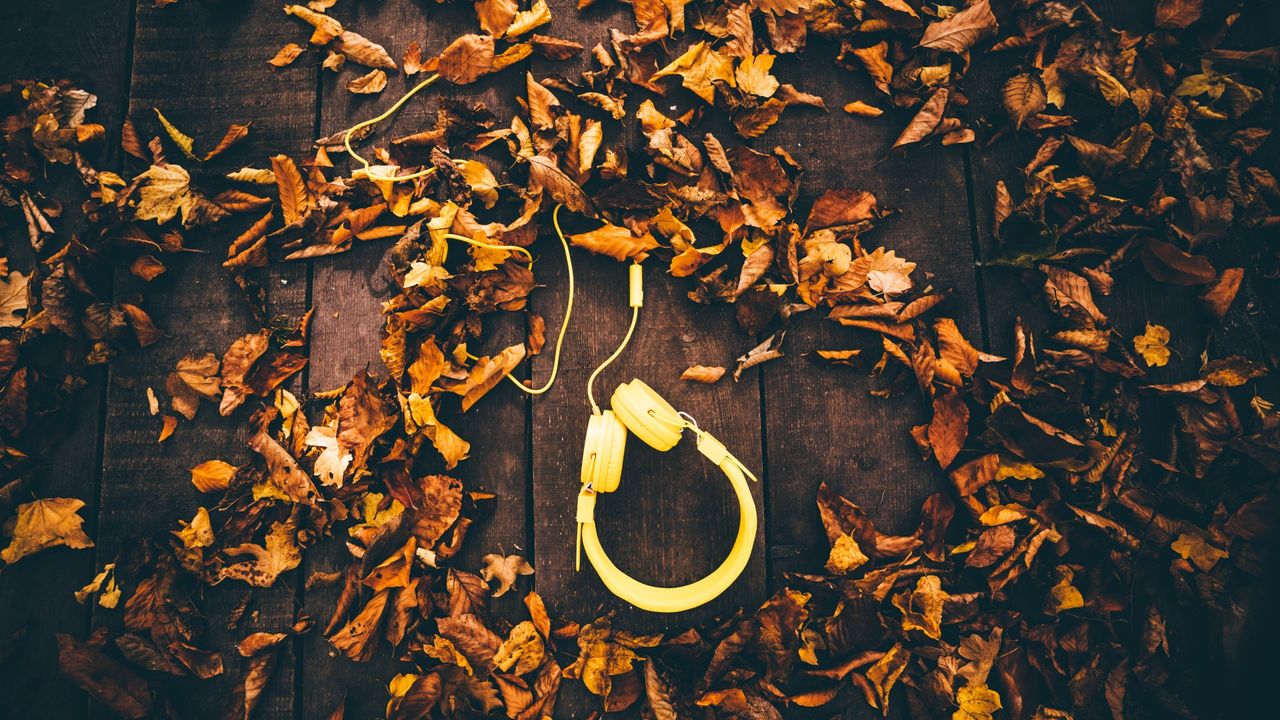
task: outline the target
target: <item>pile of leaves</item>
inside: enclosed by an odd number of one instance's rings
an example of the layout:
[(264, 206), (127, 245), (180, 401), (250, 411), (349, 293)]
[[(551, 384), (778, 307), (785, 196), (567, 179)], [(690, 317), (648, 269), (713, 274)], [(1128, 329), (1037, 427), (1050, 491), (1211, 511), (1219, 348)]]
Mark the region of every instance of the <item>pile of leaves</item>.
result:
[[(372, 164), (345, 170), (334, 159), (347, 134), (318, 139), (311, 157), (238, 158), (249, 125), (233, 125), (207, 153), (159, 112), (123, 126), (129, 174), (95, 170), (85, 153), (107, 133), (85, 119), (96, 99), (66, 83), (15, 82), (0, 88), (5, 147), (0, 199), (29, 230), (32, 269), (0, 272), (0, 427), (5, 448), (0, 496), (8, 565), (51, 546), (88, 547), (76, 498), (34, 498), (30, 468), (91, 366), (163, 339), (138, 299), (100, 300), (91, 277), (114, 265), (150, 281), (207, 227), (244, 227), (226, 242), (224, 265), (262, 325), (223, 351), (182, 358), (161, 389), (147, 389), (161, 440), (203, 411), (237, 416), (250, 430), (245, 458), (212, 458), (192, 469), (191, 482), (210, 502), (168, 535), (131, 545), (84, 587), (81, 599), (122, 611), (122, 632), (59, 638), (62, 672), (123, 718), (167, 714), (164, 675), (218, 676), (223, 658), (202, 644), (198, 587), (227, 581), (269, 588), (323, 538), (340, 537), (352, 554), (346, 571), (307, 577), (307, 586), (341, 585), (337, 607), (239, 643), (248, 667), (228, 717), (251, 716), (283, 643), (298, 634), (322, 632), (337, 652), (358, 663), (389, 652), (409, 663), (390, 685), (387, 717), (551, 716), (563, 680), (580, 681), (607, 712), (643, 705), (652, 716), (772, 717), (857, 703), (922, 718), (1200, 717), (1212, 711), (1204, 678), (1221, 679), (1244, 626), (1238, 597), (1263, 574), (1262, 543), (1273, 533), (1280, 416), (1262, 395), (1275, 359), (1210, 343), (1177, 377), (1151, 377), (1171, 359), (1169, 330), (1153, 323), (1136, 339), (1120, 336), (1099, 301), (1149, 282), (1198, 287), (1206, 322), (1248, 323), (1236, 295), (1274, 273), (1278, 188), (1272, 172), (1276, 51), (1222, 49), (1241, 11), (1232, 3), (1157, 0), (1151, 33), (1116, 31), (1081, 0), (951, 6), (902, 0), (759, 0), (747, 3), (635, 0), (635, 32), (614, 31), (591, 50), (593, 68), (575, 79), (526, 75), (520, 113), (507, 119), (480, 105), (443, 100), (433, 124), (376, 147), (367, 128), (351, 136)], [(452, 565), (471, 525), (495, 500), (448, 475), (470, 450), (459, 416), (544, 345), (544, 320), (530, 313), (527, 340), (477, 358), (486, 315), (526, 311), (535, 283), (531, 255), (450, 241), (447, 234), (516, 247), (543, 247), (557, 206), (572, 215), (570, 244), (618, 260), (657, 263), (688, 284), (691, 302), (734, 304), (745, 348), (734, 375), (780, 356), (787, 325), (810, 312), (860, 331), (859, 347), (818, 352), (820, 360), (871, 369), (875, 395), (923, 397), (932, 419), (912, 432), (925, 472), (944, 472), (952, 487), (927, 499), (912, 535), (881, 534), (863, 509), (824, 484), (815, 499), (830, 549), (761, 606), (677, 635), (636, 635), (601, 617), (587, 624), (550, 617), (536, 591), (524, 596), (529, 619), (513, 623), (486, 610), (534, 569), (518, 556), (488, 555), (480, 575)], [(788, 109), (825, 108), (822, 99), (772, 76), (775, 56), (802, 51), (808, 34), (840, 40), (839, 65), (870, 76), (880, 95), (846, 106), (857, 122), (902, 122), (894, 152), (1034, 133), (1040, 146), (1021, 174), (995, 187), (997, 261), (1042, 290), (1051, 326), (1016, 325), (1008, 357), (979, 351), (946, 313), (962, 302), (868, 233), (890, 214), (870, 192), (826, 187), (800, 212), (802, 167), (781, 147), (766, 152), (711, 134), (703, 117), (726, 112), (739, 137), (758, 138)], [(259, 281), (266, 266), (342, 253), (363, 241), (385, 241), (397, 295), (384, 305), (383, 371), (297, 395), (296, 376), (307, 363), (308, 318), (268, 318)], [(416, 43), (401, 62), (327, 13), (331, 1), (284, 9), (309, 25), (329, 71), (362, 64), (351, 92), (380, 92), (390, 70), (465, 85), (534, 54), (561, 60), (583, 50), (579, 42), (531, 33), (552, 19), (545, 2), (477, 1), (478, 29), (426, 58)], [(960, 80), (979, 49), (1021, 58), (1003, 86), (1004, 117), (969, 118)], [(55, 230), (64, 210), (42, 186), (46, 166), (68, 165), (83, 184), (84, 233)], [(686, 379), (717, 383), (727, 369), (695, 366)], [(283, 67), (307, 51), (293, 42), (268, 62)]]

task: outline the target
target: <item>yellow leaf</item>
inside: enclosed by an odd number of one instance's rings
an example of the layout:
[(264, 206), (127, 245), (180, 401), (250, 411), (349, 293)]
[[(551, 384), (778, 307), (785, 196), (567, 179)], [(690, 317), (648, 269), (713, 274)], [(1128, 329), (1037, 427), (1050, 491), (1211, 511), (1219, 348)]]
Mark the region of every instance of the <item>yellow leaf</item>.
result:
[(749, 55), (743, 58), (735, 73), (737, 84), (740, 89), (763, 98), (772, 97), (779, 87), (779, 81), (769, 72), (776, 57), (765, 52), (757, 56)]
[(831, 548), (825, 567), (828, 572), (837, 575), (844, 575), (866, 563), (869, 559), (862, 551), (856, 541), (849, 534), (841, 534)]
[(471, 445), (438, 420), (429, 399), (416, 393), (412, 393), (406, 397), (406, 425), (413, 425), (408, 429), (411, 434), (419, 430), (426, 434), (445, 461), (446, 469), (453, 469), (459, 462), (467, 457)]
[(187, 157), (193, 160), (198, 159), (193, 151), (194, 139), (185, 134), (175, 126), (163, 115), (159, 109), (153, 108), (163, 128), (171, 139), (182, 151)]
[(568, 236), (570, 243), (594, 253), (608, 256), (620, 261), (628, 260), (643, 261), (650, 250), (659, 246), (651, 233), (646, 232), (643, 236), (637, 237), (628, 228), (607, 223), (596, 230)]
[(29, 277), (18, 271), (14, 271), (7, 274), (0, 273), (0, 327), (20, 327), (25, 319), (17, 312), (24, 311), (28, 308), (27, 292)]
[(545, 0), (538, 0), (535, 5), (528, 10), (516, 14), (513, 20), (506, 30), (506, 34), (508, 39), (524, 34), (541, 25), (551, 22), (552, 14)]
[(1044, 472), (1033, 464), (1026, 462), (1016, 462), (1001, 458), (995, 476), (995, 480), (1000, 481), (1012, 478), (1023, 480), (1031, 480), (1045, 477)]
[(693, 365), (686, 369), (680, 376), (680, 380), (711, 384), (716, 382), (723, 376), (726, 371), (725, 367), (717, 366), (713, 366)]
[(523, 675), (539, 668), (545, 660), (545, 646), (544, 641), (531, 621), (525, 620), (513, 627), (508, 637), (498, 648), (493, 657), (493, 665), (504, 672), (512, 671), (515, 675)]
[(26, 556), (49, 548), (61, 546), (77, 549), (93, 547), (94, 543), (83, 531), (83, 519), (76, 513), (86, 503), (76, 498), (46, 498), (19, 505), (10, 543), (0, 554), (0, 559), (11, 565)]
[(1075, 574), (1069, 566), (1059, 565), (1054, 571), (1058, 579), (1056, 584), (1050, 588), (1049, 594), (1045, 601), (1045, 608), (1048, 613), (1055, 614), (1068, 610), (1083, 607), (1084, 603), (1083, 594), (1071, 584)]
[(880, 707), (887, 714), (887, 705), (891, 690), (910, 659), (910, 651), (902, 647), (901, 643), (897, 643), (871, 667), (866, 672), (866, 678), (872, 685)]
[(929, 575), (920, 578), (914, 590), (909, 593), (903, 592), (894, 598), (894, 605), (903, 613), (902, 628), (904, 632), (918, 630), (934, 640), (940, 639), (943, 604), (949, 596), (941, 587), (939, 576)]
[(1210, 572), (1218, 561), (1229, 556), (1228, 552), (1211, 545), (1203, 534), (1196, 532), (1192, 533), (1182, 533), (1171, 544), (1171, 548), (1183, 558), (1191, 561), (1199, 569), (1203, 572)]
[(179, 165), (170, 164), (153, 166), (137, 177), (147, 182), (138, 189), (139, 202), (135, 210), (135, 217), (140, 220), (153, 220), (163, 225), (180, 212), (184, 225), (198, 202), (190, 189), (190, 177), (187, 171)]
[(1135, 349), (1143, 358), (1149, 367), (1161, 367), (1166, 365), (1169, 361), (1171, 354), (1167, 344), (1171, 338), (1170, 330), (1158, 324), (1147, 323), (1145, 333), (1133, 339)]
[(96, 575), (93, 580), (75, 593), (76, 600), (83, 605), (93, 593), (99, 593), (98, 604), (105, 608), (111, 609), (117, 606), (122, 594), (114, 576), (115, 563), (109, 563), (104, 566), (103, 570)]
[(467, 160), (464, 164), (460, 165), (459, 169), (463, 177), (470, 186), (473, 194), (485, 205), (486, 209), (492, 208), (498, 199), (498, 182), (496, 178), (485, 164), (473, 160)]
[(235, 473), (237, 468), (221, 460), (213, 459), (191, 468), (191, 481), (199, 491), (207, 493), (226, 489)]
[(672, 76), (681, 76), (683, 85), (710, 104), (714, 103), (715, 95), (713, 81), (722, 81), (733, 87), (735, 83), (732, 56), (714, 51), (707, 42), (698, 42), (692, 46), (681, 56), (654, 74), (653, 78)]
[(517, 3), (513, 0), (476, 0), (475, 9), (480, 26), (486, 32), (498, 38), (502, 37), (516, 16), (517, 12)]
[(959, 707), (952, 715), (952, 720), (992, 720), (994, 712), (1002, 708), (1001, 700), (998, 693), (990, 689), (984, 684), (969, 684), (959, 689), (956, 694), (956, 701)]
[(995, 505), (986, 511), (978, 518), (981, 524), (987, 526), (996, 526), (1018, 521), (1028, 517), (1027, 509), (1017, 504)]
[(848, 113), (864, 117), (877, 117), (883, 114), (884, 110), (880, 108), (859, 100), (848, 103), (842, 108)]

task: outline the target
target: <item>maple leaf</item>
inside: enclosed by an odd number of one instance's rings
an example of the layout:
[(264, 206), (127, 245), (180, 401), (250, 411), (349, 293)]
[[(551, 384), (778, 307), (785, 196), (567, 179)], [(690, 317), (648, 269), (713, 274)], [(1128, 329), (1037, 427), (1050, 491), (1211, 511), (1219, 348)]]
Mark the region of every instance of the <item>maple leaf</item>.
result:
[(486, 554), (482, 560), (484, 566), (481, 571), (482, 577), (489, 582), (498, 581), (498, 587), (493, 593), (493, 597), (498, 597), (503, 595), (511, 589), (519, 575), (533, 575), (534, 570), (523, 557), (516, 555), (501, 556), (497, 554)]
[(990, 689), (984, 684), (974, 684), (970, 683), (958, 689), (956, 693), (956, 703), (959, 707), (952, 715), (952, 720), (992, 720), (994, 713), (1003, 707), (998, 693)]
[(1147, 323), (1145, 333), (1134, 338), (1133, 342), (1135, 349), (1143, 358), (1149, 367), (1163, 367), (1170, 361), (1171, 352), (1167, 345), (1172, 335), (1167, 328), (1157, 324)]
[[(672, 76), (679, 76), (682, 80), (682, 85), (696, 94), (709, 104), (713, 104), (715, 99), (714, 82), (719, 81), (733, 87), (735, 83), (733, 57), (715, 50), (705, 40), (692, 45), (683, 55), (653, 74), (653, 78)], [(764, 67), (766, 74), (769, 67)]]
[(24, 321), (24, 317), (20, 313), (28, 309), (27, 295), (29, 276), (15, 270), (6, 274), (0, 273), (0, 327), (20, 327)]
[(186, 225), (194, 210), (198, 201), (190, 186), (190, 174), (181, 166), (170, 164), (152, 166), (137, 178), (146, 182), (138, 190), (139, 201), (135, 209), (135, 218), (142, 220), (154, 220), (162, 225), (181, 213), (182, 223)]
[(19, 505), (12, 530), (10, 543), (0, 554), (0, 560), (11, 565), (26, 556), (49, 548), (63, 546), (74, 549), (92, 548), (95, 544), (83, 531), (83, 519), (77, 513), (86, 503), (73, 498), (45, 498)]
[(769, 72), (776, 57), (765, 52), (758, 55), (748, 55), (742, 58), (739, 65), (734, 72), (738, 88), (763, 98), (772, 97), (779, 88), (779, 81)]
[(264, 545), (245, 543), (224, 549), (224, 554), (232, 558), (249, 557), (247, 561), (233, 560), (220, 569), (218, 578), (240, 580), (256, 587), (271, 587), (279, 575), (297, 567), (301, 561), (301, 552), (296, 542), (297, 528), (295, 522), (273, 522), (265, 537)]
[(1171, 548), (1183, 558), (1189, 560), (1199, 569), (1203, 572), (1210, 572), (1218, 561), (1229, 556), (1228, 552), (1220, 549), (1209, 543), (1207, 537), (1201, 532), (1187, 532), (1179, 535), (1171, 544)]

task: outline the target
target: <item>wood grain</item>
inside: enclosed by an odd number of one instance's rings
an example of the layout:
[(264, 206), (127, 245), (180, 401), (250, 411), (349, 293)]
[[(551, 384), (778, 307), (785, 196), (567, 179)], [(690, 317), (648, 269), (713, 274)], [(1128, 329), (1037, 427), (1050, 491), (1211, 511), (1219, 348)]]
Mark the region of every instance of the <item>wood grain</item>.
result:
[[(453, 566), (476, 573), (486, 552), (531, 555), (531, 530), (527, 523), (528, 404), (525, 395), (504, 381), (466, 414), (443, 419), (472, 444), (470, 457), (449, 474), (464, 480), (466, 489), (496, 494), (493, 512), (470, 529), (462, 552), (450, 561)], [(315, 260), (313, 278), (314, 316), (310, 389), (316, 391), (339, 387), (366, 366), (376, 375), (387, 374), (377, 354), (382, 336), (381, 302), (395, 293), (383, 257), (391, 243), (378, 241), (360, 245), (347, 254)], [(335, 655), (327, 640), (317, 635), (306, 639), (303, 650), (303, 717), (323, 717), (346, 697), (347, 717), (372, 717), (381, 715), (391, 677), (408, 667), (383, 652), (367, 664), (357, 664)], [(398, 64), (410, 43), (417, 40), (426, 58), (439, 52), (457, 36), (478, 30), (474, 10), (470, 4), (439, 5), (402, 0), (337, 6), (331, 11), (348, 27), (383, 45)], [(362, 146), (362, 152), (388, 143), (393, 138), (435, 126), (436, 111), (444, 97), (467, 101), (481, 101), (505, 123), (515, 109), (513, 87), (523, 87), (523, 67), (516, 67), (472, 85), (459, 87), (440, 82), (411, 99), (396, 116), (376, 128), (377, 134)], [(424, 77), (391, 72), (387, 88), (375, 96), (353, 95), (345, 84), (365, 71), (349, 63), (338, 73), (323, 71), (321, 135), (338, 132), (385, 109)], [(486, 347), (477, 351), (494, 351), (524, 339), (525, 322), (519, 314), (486, 320)], [(305, 559), (306, 571), (343, 569), (350, 561), (340, 537), (317, 546)], [(338, 588), (330, 587), (306, 593), (307, 612), (327, 619), (336, 601)], [(524, 612), (519, 593), (513, 592), (495, 601), (495, 610), (512, 618)], [(466, 148), (455, 148), (455, 157), (462, 157)], [(489, 163), (496, 174), (502, 165)]]
[[(239, 465), (248, 458), (242, 408), (231, 418), (220, 418), (212, 405), (205, 405), (194, 423), (183, 423), (165, 444), (156, 444), (161, 419), (148, 414), (145, 389), (163, 390), (165, 376), (183, 355), (210, 351), (221, 355), (235, 338), (259, 328), (233, 281), (220, 266), (227, 242), (241, 226), (191, 234), (190, 244), (209, 253), (166, 258), (169, 270), (146, 289), (152, 316), (169, 335), (163, 342), (113, 365), (109, 391), (99, 525), (99, 558), (108, 562), (128, 537), (162, 534), (206, 502), (189, 482), (189, 467), (214, 457)], [(146, 139), (158, 131), (152, 108), (160, 108), (171, 121), (208, 148), (231, 122), (254, 121), (247, 143), (223, 162), (259, 160), (274, 152), (299, 154), (307, 150), (314, 128), (316, 65), (310, 56), (285, 69), (274, 70), (266, 64), (295, 27), (277, 6), (245, 3), (182, 3), (159, 9), (144, 0), (137, 7), (130, 114)], [(209, 683), (176, 683), (173, 700), (191, 717), (219, 717), (245, 665), (232, 646), (247, 633), (257, 630), (280, 631), (294, 622), (296, 573), (286, 574), (275, 587), (254, 593), (243, 623), (227, 630), (226, 620), (248, 589), (232, 581), (206, 590), (202, 607), (209, 620), (208, 644), (222, 652), (227, 672)], [(296, 321), (306, 309), (307, 277), (305, 265), (276, 266), (256, 278), (266, 290), (270, 315), (284, 315)], [(259, 719), (292, 717), (294, 701), (293, 654), (286, 646), (256, 714)], [(123, 270), (116, 278), (117, 298), (139, 291), (138, 281)], [(118, 626), (119, 612), (96, 611), (95, 625)]]
[[(815, 502), (817, 486), (823, 481), (865, 509), (882, 532), (907, 532), (914, 529), (922, 499), (946, 485), (937, 463), (922, 461), (909, 434), (912, 426), (928, 420), (928, 409), (913, 386), (891, 400), (870, 396), (867, 370), (882, 353), (879, 337), (807, 313), (799, 318), (787, 337), (784, 359), (763, 366), (771, 577), (775, 584), (783, 584), (785, 572), (817, 570), (826, 559), (827, 548)], [(853, 100), (881, 102), (865, 73), (851, 73), (833, 65), (837, 47), (813, 37), (799, 56), (782, 56), (775, 67), (780, 80), (796, 82), (798, 89), (822, 95), (830, 112), (801, 108), (788, 110), (778, 124), (755, 143), (760, 147), (781, 146), (805, 167), (800, 204), (804, 207), (828, 189), (871, 190), (883, 205), (902, 211), (859, 239), (868, 251), (882, 246), (917, 264), (914, 281), (954, 291), (940, 312), (954, 316), (965, 336), (977, 345), (981, 335), (962, 151), (938, 146), (910, 147), (905, 155), (888, 151), (906, 119), (891, 113), (876, 119), (852, 117), (840, 109)], [(816, 350), (863, 348), (868, 359), (863, 369), (824, 366), (811, 356)]]
[[(73, 593), (93, 576), (96, 551), (55, 549), (0, 570), (0, 638), (7, 640), (25, 626), (26, 636), (0, 684), (0, 715), (29, 718), (82, 718), (87, 714), (88, 699), (57, 672), (56, 632), (83, 637), (89, 628), (90, 611), (75, 601)], [(99, 97), (90, 119), (111, 128), (119, 128), (127, 96), (130, 7), (128, 0), (109, 0), (86, 7), (72, 0), (42, 3), (42, 12), (32, 14), (21, 3), (0, 4), (0, 27), (6, 28), (6, 41), (0, 44), (0, 63), (6, 80), (21, 78), (54, 81), (66, 78)], [(94, 367), (85, 378), (88, 383), (71, 407), (64, 428), (51, 437), (27, 490), (18, 500), (25, 502), (37, 497), (72, 497), (84, 500), (85, 531), (95, 537), (101, 442), (101, 415), (106, 385), (106, 368)], [(77, 209), (85, 191), (78, 177), (68, 168), (54, 168), (50, 175), (51, 193), (68, 211), (57, 223), (59, 242), (82, 230), (86, 223)], [(28, 270), (36, 260), (21, 222), (3, 226), (3, 253), (12, 268)], [(92, 162), (102, 168), (116, 168), (120, 153), (113, 137), (89, 153)], [(110, 294), (109, 278), (94, 277), (95, 290)]]
[[(665, 616), (642, 612), (610, 595), (584, 560), (582, 573), (574, 573), (575, 507), (584, 434), (590, 411), (584, 388), (589, 373), (620, 343), (629, 322), (627, 266), (574, 250), (577, 293), (556, 388), (533, 402), (535, 556), (539, 567), (538, 588), (555, 616), (587, 621), (617, 608), (619, 626), (646, 631), (675, 631), (743, 607), (753, 610), (765, 596), (762, 522), (751, 563), (733, 588), (715, 601), (694, 611)], [(630, 437), (620, 489), (599, 499), (596, 514), (604, 548), (619, 567), (641, 581), (670, 587), (699, 579), (716, 567), (729, 550), (738, 524), (738, 505), (722, 472), (699, 456), (691, 439), (662, 455)], [(702, 309), (684, 297), (691, 284), (670, 278), (661, 259), (655, 256), (645, 266), (645, 302), (631, 346), (597, 380), (596, 395), (603, 408), (616, 385), (638, 377), (722, 440), (750, 469), (761, 470), (759, 386), (756, 374), (748, 371), (737, 384), (727, 378), (711, 386), (679, 381), (682, 371), (692, 364), (725, 365), (755, 343), (737, 328), (731, 308)], [(571, 38), (589, 47), (607, 39), (610, 27), (629, 31), (634, 25), (629, 8), (609, 6), (576, 12), (573, 2), (550, 2), (554, 18), (549, 34)], [(550, 258), (557, 257), (554, 236), (541, 238), (543, 261), (538, 276), (548, 289), (534, 298), (537, 311), (547, 318), (548, 333), (559, 326), (567, 296), (565, 270)], [(573, 78), (587, 63), (583, 58), (565, 63), (535, 62), (535, 75), (554, 73)], [(599, 223), (563, 212), (567, 233), (594, 228)], [(551, 359), (546, 353), (535, 360), (535, 379), (540, 381), (549, 371)], [(628, 100), (627, 132), (633, 132), (639, 92)], [(752, 485), (757, 508), (763, 518), (763, 488)], [(582, 708), (562, 706), (561, 711), (575, 716)]]

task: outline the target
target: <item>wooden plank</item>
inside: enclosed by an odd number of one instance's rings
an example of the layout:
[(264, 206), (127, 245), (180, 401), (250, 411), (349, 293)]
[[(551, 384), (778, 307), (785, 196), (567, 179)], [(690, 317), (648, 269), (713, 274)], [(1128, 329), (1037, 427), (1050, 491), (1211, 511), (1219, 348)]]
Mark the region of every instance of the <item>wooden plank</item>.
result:
[[(786, 572), (816, 570), (826, 558), (827, 548), (815, 502), (817, 487), (823, 481), (865, 509), (882, 532), (909, 532), (915, 528), (922, 499), (945, 486), (945, 477), (934, 461), (922, 462), (908, 431), (929, 418), (928, 407), (913, 387), (897, 398), (870, 397), (867, 370), (825, 366), (807, 355), (819, 349), (861, 349), (874, 360), (882, 351), (878, 335), (837, 325), (810, 312), (797, 319), (787, 339), (784, 358), (763, 366), (770, 523), (771, 580), (781, 586)], [(881, 246), (918, 265), (912, 279), (955, 291), (940, 311), (954, 317), (965, 336), (977, 345), (981, 338), (972, 244), (962, 156), (958, 149), (937, 146), (911, 147), (905, 155), (888, 153), (906, 118), (896, 115), (871, 120), (850, 116), (840, 109), (852, 100), (872, 101), (878, 94), (865, 74), (835, 67), (836, 46), (812, 35), (803, 55), (780, 57), (775, 74), (784, 82), (795, 82), (800, 90), (823, 95), (829, 114), (802, 108), (790, 110), (756, 144), (783, 147), (804, 166), (801, 206), (827, 190), (847, 188), (872, 191), (883, 206), (900, 209), (902, 214), (883, 220), (860, 240), (869, 251)]]
[[(177, 518), (189, 519), (205, 499), (189, 484), (189, 467), (214, 457), (239, 465), (248, 458), (243, 408), (230, 418), (219, 418), (215, 409), (205, 405), (195, 423), (183, 423), (169, 442), (156, 444), (160, 418), (148, 415), (145, 388), (163, 389), (165, 377), (183, 355), (208, 351), (221, 355), (235, 338), (259, 328), (232, 280), (219, 265), (227, 242), (240, 225), (192, 235), (189, 243), (210, 253), (166, 258), (169, 270), (146, 289), (152, 316), (170, 337), (146, 351), (113, 365), (109, 391), (99, 533), (101, 559), (109, 560), (127, 537), (156, 534), (172, 528)], [(266, 64), (296, 27), (276, 6), (182, 3), (159, 9), (144, 0), (137, 7), (130, 114), (142, 133), (158, 132), (152, 107), (161, 109), (171, 121), (209, 148), (231, 122), (254, 121), (246, 149), (233, 157), (260, 164), (271, 152), (306, 153), (314, 130), (316, 62), (313, 54), (280, 71)], [(208, 644), (222, 652), (227, 671), (210, 683), (180, 683), (174, 699), (189, 717), (220, 717), (245, 664), (233, 644), (252, 630), (287, 630), (294, 620), (294, 572), (268, 590), (256, 591), (240, 625), (228, 630), (227, 619), (248, 592), (245, 585), (231, 581), (205, 590), (202, 608), (209, 621)], [(259, 278), (268, 296), (268, 313), (297, 320), (306, 309), (307, 274), (305, 265), (276, 266)], [(256, 713), (257, 718), (291, 717), (294, 703), (293, 652), (286, 646)], [(136, 280), (124, 271), (116, 277), (117, 297), (140, 291)], [(117, 627), (119, 612), (95, 612), (95, 624)]]
[[(575, 511), (583, 439), (590, 409), (584, 390), (588, 374), (620, 343), (629, 322), (627, 266), (574, 250), (577, 295), (556, 387), (533, 402), (535, 556), (538, 561), (537, 587), (554, 616), (586, 621), (618, 609), (618, 626), (645, 631), (678, 631), (741, 607), (753, 610), (765, 597), (763, 488), (756, 483), (752, 488), (761, 521), (752, 562), (734, 586), (714, 602), (690, 612), (662, 616), (637, 610), (607, 592), (585, 559), (581, 573), (574, 572)], [(605, 549), (620, 568), (642, 581), (666, 587), (688, 583), (713, 570), (728, 552), (738, 525), (738, 505), (722, 472), (699, 456), (690, 438), (663, 455), (630, 437), (620, 490), (600, 497), (595, 514)], [(721, 440), (755, 473), (761, 470), (759, 385), (754, 372), (746, 373), (739, 384), (727, 379), (710, 386), (679, 381), (680, 373), (691, 364), (726, 365), (755, 342), (737, 329), (731, 308), (720, 306), (707, 311), (686, 298), (690, 283), (671, 279), (657, 257), (645, 266), (645, 303), (630, 347), (596, 382), (597, 399), (605, 408), (616, 385), (639, 377)], [(608, 6), (579, 13), (570, 0), (550, 2), (554, 18), (550, 33), (590, 46), (607, 40), (609, 27), (628, 31), (635, 26), (629, 7)], [(538, 273), (547, 290), (534, 297), (537, 311), (547, 318), (548, 337), (559, 327), (567, 297), (567, 279), (552, 237), (540, 238), (542, 261)], [(535, 75), (558, 74), (571, 78), (588, 65), (586, 56), (561, 64), (535, 61)], [(567, 233), (594, 228), (599, 223), (562, 212)], [(552, 360), (548, 352), (535, 360), (535, 380), (546, 377)], [(628, 111), (634, 113), (640, 94), (628, 101)], [(578, 712), (562, 703), (561, 711)]]
[[(462, 551), (450, 561), (451, 566), (477, 573), (483, 555), (492, 552), (529, 554), (531, 530), (527, 522), (528, 403), (525, 395), (504, 381), (467, 414), (455, 417), (448, 425), (471, 443), (470, 457), (449, 474), (462, 479), (467, 489), (497, 495), (493, 513), (471, 527)], [(383, 328), (381, 302), (395, 293), (383, 259), (389, 240), (358, 245), (351, 253), (314, 260), (313, 291), (315, 309), (309, 388), (312, 392), (340, 387), (366, 366), (375, 376), (387, 373), (378, 355)], [(383, 648), (369, 663), (357, 664), (335, 654), (327, 640), (317, 635), (305, 640), (302, 717), (326, 717), (345, 696), (347, 717), (373, 717), (382, 715), (389, 679), (406, 667)], [(348, 27), (383, 45), (398, 64), (411, 42), (417, 41), (427, 57), (439, 52), (458, 35), (477, 31), (474, 7), (469, 4), (435, 5), (402, 0), (387, 0), (378, 4), (338, 5), (332, 12)], [(505, 123), (515, 107), (513, 87), (523, 87), (523, 68), (516, 67), (472, 85), (457, 87), (441, 82), (411, 99), (396, 116), (377, 128), (377, 136), (362, 147), (384, 146), (390, 139), (435, 126), (436, 112), (443, 98), (482, 102)], [(323, 71), (321, 133), (326, 136), (379, 113), (425, 77), (389, 72), (388, 88), (376, 96), (352, 95), (344, 86), (367, 70), (349, 65), (339, 73)], [(514, 315), (486, 320), (487, 352), (521, 341), (526, 330), (523, 317)], [(343, 569), (352, 561), (340, 538), (332, 538), (309, 552), (305, 560), (306, 571)], [(340, 588), (331, 586), (306, 592), (306, 611), (322, 620), (329, 618)], [(525, 612), (518, 592), (497, 599), (494, 610), (512, 617)], [(453, 148), (458, 158), (469, 151)], [(502, 166), (490, 163), (496, 173)]]
[[(1111, 298), (1094, 298), (1126, 341), (1143, 332), (1146, 320), (1187, 329), (1176, 335), (1170, 346), (1194, 359), (1203, 343), (1204, 329), (1188, 321), (1198, 317), (1194, 295), (1197, 289), (1154, 284), (1138, 262), (1115, 272), (1116, 292)], [(996, 257), (998, 248), (993, 232), (996, 181), (1003, 180), (1017, 203), (1023, 196), (1023, 168), (1034, 155), (1044, 138), (1027, 131), (1008, 133), (989, 146), (969, 149), (975, 216), (975, 232), (985, 263)], [(1013, 350), (1013, 330), (1016, 317), (1021, 317), (1037, 333), (1055, 324), (1046, 306), (1039, 273), (985, 264), (980, 272), (985, 290), (984, 303), (991, 352), (1005, 354)], [(1009, 124), (1001, 99), (1002, 86), (1011, 74), (1011, 60), (1018, 51), (976, 54), (964, 86), (971, 101), (970, 112), (974, 118), (984, 118), (994, 129)], [(1146, 3), (1102, 2), (1091, 5), (1105, 21), (1135, 33), (1149, 31), (1152, 22), (1151, 9)], [(1110, 110), (1093, 107), (1087, 98), (1071, 95), (1069, 112), (1084, 113), (1085, 119), (1075, 133), (1095, 141), (1109, 144), (1112, 138), (1090, 137), (1092, 127), (1106, 133), (1107, 123), (1091, 121), (1107, 117)], [(1176, 371), (1174, 366), (1154, 371), (1155, 377)]]
[[(51, 550), (0, 571), (0, 638), (8, 639), (23, 626), (27, 637), (15, 656), (21, 659), (0, 682), (0, 707), (16, 718), (84, 718), (88, 699), (57, 672), (56, 632), (82, 637), (88, 630), (90, 611), (76, 602), (72, 593), (92, 577), (95, 551)], [(89, 117), (111, 129), (120, 124), (127, 93), (127, 53), (131, 12), (129, 0), (113, 0), (86, 7), (72, 0), (38, 4), (7, 3), (0, 7), (0, 26), (8, 29), (6, 42), (0, 45), (0, 62), (5, 80), (27, 78), (51, 81), (66, 78), (98, 96), (98, 104)], [(76, 497), (87, 503), (82, 512), (89, 535), (95, 536), (102, 407), (107, 370), (96, 366), (85, 376), (88, 383), (71, 405), (66, 428), (43, 453), (32, 481), (17, 500), (28, 501), (34, 497)], [(57, 223), (60, 241), (85, 227), (77, 208), (86, 191), (70, 168), (56, 168), (50, 175), (51, 193), (68, 211)], [(36, 261), (22, 225), (9, 225), (3, 230), (4, 252), (13, 268), (27, 271)], [(113, 137), (90, 154), (91, 161), (100, 168), (116, 168), (120, 155)]]

